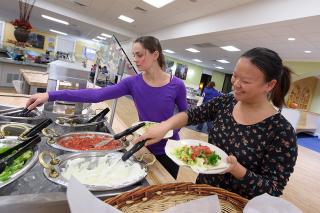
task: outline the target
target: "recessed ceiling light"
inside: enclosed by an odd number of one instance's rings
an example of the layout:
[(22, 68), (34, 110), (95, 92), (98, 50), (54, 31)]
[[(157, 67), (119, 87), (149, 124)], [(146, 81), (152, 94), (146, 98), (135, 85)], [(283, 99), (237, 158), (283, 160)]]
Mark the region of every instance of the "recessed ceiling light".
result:
[(219, 47), (227, 51), (239, 51), (241, 50), (233, 46), (221, 46), (223, 47)]
[(121, 15), (117, 18), (124, 21), (130, 23), (134, 22), (135, 20), (129, 17), (122, 15)]
[(192, 59), (193, 61), (201, 63), (202, 61), (198, 59)]
[(142, 0), (145, 2), (157, 8), (160, 8), (174, 1), (175, 0)]
[(105, 37), (110, 38), (113, 36), (108, 34), (102, 33), (100, 35)]
[(307, 53), (311, 53), (313, 51), (307, 50), (303, 52)]
[(96, 39), (91, 39), (96, 42), (100, 42), (100, 41)]
[(214, 68), (219, 69), (224, 69), (224, 68), (220, 66), (217, 66)]
[(215, 60), (221, 63), (231, 63), (229, 61), (222, 59), (220, 60)]
[(195, 53), (201, 52), (199, 50), (192, 48), (188, 48), (185, 50)]
[(175, 52), (169, 49), (166, 49), (162, 51), (165, 51), (163, 52), (171, 53), (175, 53)]
[(291, 37), (287, 39), (290, 41), (294, 41), (296, 39), (292, 37)]
[(40, 15), (44, 18), (52, 21), (66, 25), (69, 25), (69, 22), (65, 21), (52, 17), (45, 15)]
[(99, 39), (104, 40), (108, 39), (106, 37), (98, 36), (97, 37)]
[(63, 32), (51, 29), (49, 31), (59, 34), (64, 35), (68, 35), (68, 34)]

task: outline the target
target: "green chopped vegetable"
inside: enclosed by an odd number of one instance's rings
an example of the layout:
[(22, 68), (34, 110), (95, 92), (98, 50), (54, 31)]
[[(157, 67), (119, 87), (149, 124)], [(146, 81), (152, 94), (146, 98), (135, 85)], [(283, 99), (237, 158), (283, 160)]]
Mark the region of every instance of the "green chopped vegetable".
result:
[(186, 146), (179, 147), (175, 150), (173, 154), (179, 159), (186, 163), (188, 165), (193, 166), (195, 165), (201, 167), (215, 166), (218, 165), (218, 164), (221, 159), (222, 158), (218, 155), (207, 146), (197, 145), (199, 146), (188, 146), (184, 145)]
[[(6, 166), (5, 170), (1, 173), (0, 174), (0, 181), (2, 181), (3, 182), (8, 180), (9, 178), (10, 180), (11, 175), (15, 173), (21, 169), (22, 169), (26, 162), (33, 156), (33, 152), (30, 150), (29, 150), (25, 152), (24, 153), (14, 160), (12, 164), (8, 166)], [(3, 146), (2, 148), (4, 148)]]

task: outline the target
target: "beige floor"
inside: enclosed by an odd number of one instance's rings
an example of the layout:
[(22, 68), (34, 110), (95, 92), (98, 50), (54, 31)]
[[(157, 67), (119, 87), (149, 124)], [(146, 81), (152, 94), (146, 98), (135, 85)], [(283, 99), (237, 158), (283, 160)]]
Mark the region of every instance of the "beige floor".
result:
[[(320, 206), (320, 185), (317, 180), (320, 180), (320, 154), (316, 152), (303, 147), (299, 146), (298, 159), (296, 164), (294, 173), (292, 174), (289, 182), (285, 189), (283, 197), (287, 200), (292, 202), (304, 212), (308, 213), (319, 212)], [(127, 98), (123, 97), (118, 100), (117, 108), (113, 128), (115, 132), (119, 132), (133, 123), (136, 122), (138, 117), (133, 102)], [(207, 134), (197, 132), (183, 127), (180, 132), (181, 138), (197, 139), (207, 141)], [(184, 168), (179, 171), (178, 180), (183, 181), (193, 181), (196, 176), (189, 170)], [(0, 88), (0, 92), (15, 92), (11, 90)], [(107, 105), (111, 106), (113, 101), (106, 101)]]
[[(299, 146), (298, 157), (294, 172), (291, 176), (287, 186), (284, 191), (284, 195), (282, 197), (289, 201), (293, 203), (298, 207), (304, 212), (308, 213), (319, 212), (320, 206), (320, 185), (318, 182), (320, 179), (320, 154), (316, 152), (306, 148)], [(124, 124), (128, 126), (137, 121), (138, 116), (132, 101), (122, 96), (118, 101), (116, 113), (118, 117)], [(180, 132), (181, 138), (197, 139), (207, 141), (207, 134), (201, 133), (191, 130), (187, 128), (183, 128)], [(195, 175), (190, 172), (190, 170), (184, 168), (179, 171), (178, 180), (187, 181), (191, 181), (195, 179)], [(106, 101), (108, 105), (111, 105), (112, 101)]]

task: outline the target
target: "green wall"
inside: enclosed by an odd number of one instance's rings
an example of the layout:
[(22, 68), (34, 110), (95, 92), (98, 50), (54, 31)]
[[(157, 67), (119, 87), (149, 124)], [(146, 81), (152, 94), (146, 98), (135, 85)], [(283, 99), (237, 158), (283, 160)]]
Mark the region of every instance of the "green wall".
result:
[(211, 80), (215, 82), (216, 85), (215, 88), (220, 91), (222, 90), (223, 82), (224, 82), (225, 74), (220, 72), (214, 71), (213, 70), (213, 74)]
[[(203, 68), (197, 65), (187, 62), (180, 60), (167, 56), (164, 57), (167, 59), (169, 59), (174, 61), (175, 63), (173, 67), (172, 66), (173, 74), (176, 68), (176, 64), (179, 63), (184, 64), (188, 66), (188, 71), (186, 80), (184, 80), (185, 85), (189, 87), (198, 88), (200, 83), (201, 77), (203, 70)], [(224, 79), (224, 73), (218, 72), (213, 71), (212, 76), (212, 80), (215, 81), (216, 85), (216, 89), (221, 90), (222, 88), (223, 83)]]
[(320, 62), (308, 62), (290, 61), (285, 61), (284, 64), (290, 68), (294, 73), (292, 77), (293, 77), (293, 81), (294, 81), (309, 77), (314, 76), (320, 75)]
[(202, 73), (202, 69), (201, 67), (194, 64), (189, 63), (184, 61), (178, 60), (174, 58), (167, 56), (164, 57), (167, 59), (169, 59), (174, 61), (175, 62), (173, 68), (172, 66), (173, 73), (173, 75), (176, 68), (176, 64), (179, 63), (187, 65), (188, 67), (187, 77), (186, 80), (184, 80), (185, 85), (189, 87), (191, 87), (198, 88), (200, 81)]

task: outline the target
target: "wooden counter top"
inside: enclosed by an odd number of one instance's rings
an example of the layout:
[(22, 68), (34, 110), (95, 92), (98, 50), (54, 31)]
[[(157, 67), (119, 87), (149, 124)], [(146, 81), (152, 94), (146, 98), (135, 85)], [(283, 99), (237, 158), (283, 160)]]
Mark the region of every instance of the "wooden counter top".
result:
[[(23, 77), (29, 86), (41, 88), (47, 88), (48, 80), (48, 74), (49, 73), (45, 72), (30, 70), (20, 69), (20, 71), (23, 76)], [(78, 87), (74, 87), (68, 82), (62, 82), (60, 81), (59, 85), (59, 89), (75, 89)]]
[(40, 87), (45, 88), (47, 87), (48, 77), (48, 73), (46, 72), (36, 71), (30, 70), (20, 69), (20, 71), (24, 78), (30, 86)]

